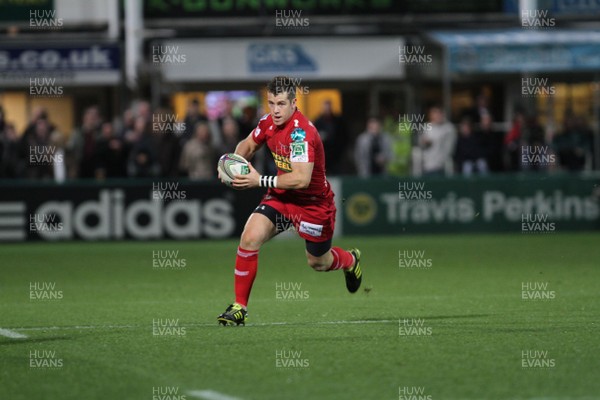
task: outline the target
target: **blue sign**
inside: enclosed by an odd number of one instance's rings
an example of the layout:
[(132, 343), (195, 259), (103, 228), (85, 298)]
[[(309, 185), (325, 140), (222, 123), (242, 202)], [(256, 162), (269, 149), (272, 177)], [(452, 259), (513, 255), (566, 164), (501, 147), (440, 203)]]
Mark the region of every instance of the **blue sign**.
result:
[(111, 45), (95, 45), (64, 47), (34, 46), (23, 48), (0, 48), (0, 73), (4, 72), (17, 71), (21, 72), (26, 71), (44, 72), (53, 71), (101, 71), (120, 70), (120, 50), (117, 44)]
[(296, 72), (312, 72), (318, 69), (316, 61), (309, 55), (305, 51), (301, 45), (289, 43), (290, 44), (250, 44), (247, 50), (247, 63), (249, 71), (253, 73), (266, 73), (283, 72), (287, 73)]
[(538, 31), (521, 29), (523, 30), (477, 32), (433, 32), (432, 37), (446, 47), (449, 52), (449, 70), (453, 72), (474, 73), (490, 73), (547, 72), (598, 70), (600, 66), (600, 31), (589, 30), (583, 31), (568, 31), (552, 30)]

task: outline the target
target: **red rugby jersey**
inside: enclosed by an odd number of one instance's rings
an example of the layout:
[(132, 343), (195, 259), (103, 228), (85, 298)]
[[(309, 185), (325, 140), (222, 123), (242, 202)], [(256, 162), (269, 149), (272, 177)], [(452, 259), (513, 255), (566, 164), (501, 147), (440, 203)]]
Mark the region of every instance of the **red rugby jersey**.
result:
[(312, 201), (332, 196), (330, 185), (326, 179), (324, 150), (322, 142), (317, 130), (314, 126), (297, 108), (289, 120), (280, 127), (274, 124), (270, 114), (263, 115), (257, 126), (252, 132), (252, 137), (255, 142), (260, 145), (266, 142), (267, 146), (270, 150), (278, 170), (278, 175), (292, 171), (291, 162), (313, 162), (314, 166), (310, 183), (306, 189), (291, 190), (275, 189), (269, 189), (269, 194), (288, 198), (292, 201)]

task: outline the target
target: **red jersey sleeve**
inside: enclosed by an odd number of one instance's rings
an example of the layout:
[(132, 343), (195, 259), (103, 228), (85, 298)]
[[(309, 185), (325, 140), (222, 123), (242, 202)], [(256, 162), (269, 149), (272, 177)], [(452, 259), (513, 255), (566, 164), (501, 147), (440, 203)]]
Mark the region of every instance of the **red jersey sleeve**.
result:
[(268, 120), (269, 114), (265, 114), (259, 121), (258, 125), (256, 127), (252, 132), (252, 137), (255, 142), (259, 145), (263, 144), (267, 138), (266, 132), (268, 128), (269, 124)]

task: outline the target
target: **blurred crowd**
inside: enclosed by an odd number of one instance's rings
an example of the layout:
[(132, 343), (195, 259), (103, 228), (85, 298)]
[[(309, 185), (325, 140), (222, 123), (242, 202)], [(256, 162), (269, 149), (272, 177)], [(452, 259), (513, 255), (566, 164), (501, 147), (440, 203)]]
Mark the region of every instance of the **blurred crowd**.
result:
[[(201, 112), (202, 107), (197, 99), (188, 102), (184, 121), (175, 121), (174, 113), (166, 109), (153, 110), (147, 101), (134, 101), (119, 119), (106, 121), (96, 105), (84, 110), (80, 125), (69, 135), (59, 132), (45, 108), (35, 108), (24, 131), (19, 135), (0, 107), (0, 178), (49, 179), (60, 181), (67, 179), (146, 178), (156, 177), (202, 179), (215, 178), (216, 162), (221, 154), (233, 152), (238, 142), (250, 133), (260, 118), (256, 106), (245, 105), (234, 117), (233, 103), (229, 103), (218, 117), (210, 119)], [(536, 116), (517, 108), (510, 129), (500, 129), (484, 103), (462, 113), (457, 125), (445, 120), (444, 111), (440, 106), (429, 107), (422, 124), (404, 133), (394, 118), (369, 117), (363, 132), (358, 134), (352, 148), (346, 148), (347, 138), (357, 134), (348, 131), (342, 117), (333, 113), (331, 102), (325, 100), (320, 116), (313, 121), (323, 140), (329, 174), (349, 173), (347, 163), (354, 164), (354, 171), (360, 176), (413, 174), (417, 175), (482, 174), (512, 171), (562, 169), (576, 172), (591, 167), (593, 151), (592, 131), (582, 117), (567, 112), (562, 129), (554, 134), (543, 127)], [(252, 164), (264, 174), (276, 174), (275, 167), (269, 152), (265, 150), (258, 153)], [(547, 162), (524, 162), (524, 154), (543, 154)]]
[[(84, 110), (80, 123), (70, 135), (66, 135), (57, 128), (47, 110), (41, 107), (33, 109), (27, 126), (19, 136), (14, 126), (6, 121), (4, 113), (0, 108), (0, 178), (44, 179), (61, 181), (69, 179), (147, 178), (159, 177), (163, 178), (186, 177), (192, 179), (210, 179), (216, 177), (216, 163), (220, 155), (234, 151), (239, 141), (247, 136), (257, 125), (259, 117), (257, 107), (249, 105), (243, 106), (234, 117), (234, 102), (228, 102), (220, 114), (214, 118), (208, 118), (197, 98), (188, 102), (184, 119), (178, 122), (172, 110), (162, 109), (153, 110), (149, 102), (143, 100), (133, 102), (120, 118), (110, 121), (105, 120), (97, 106), (92, 106)], [(337, 173), (341, 154), (338, 150), (343, 146), (345, 133), (341, 117), (333, 114), (331, 101), (324, 101), (322, 115), (313, 122), (319, 130), (325, 147), (330, 172)], [(271, 153), (264, 147), (254, 158), (253, 165), (264, 174), (277, 174)]]
[(0, 176), (4, 178), (48, 179), (84, 179), (174, 177), (188, 177), (194, 179), (214, 178), (217, 156), (226, 152), (232, 152), (240, 139), (240, 132), (250, 132), (257, 123), (256, 108), (244, 107), (241, 117), (234, 118), (230, 106), (218, 119), (210, 120), (200, 110), (200, 103), (196, 100), (190, 100), (187, 106), (187, 111), (183, 121), (176, 121), (174, 112), (164, 109), (153, 110), (147, 101), (136, 101), (115, 121), (104, 120), (99, 109), (95, 105), (84, 110), (79, 126), (68, 136), (59, 131), (44, 108), (33, 109), (29, 122), (22, 135), (18, 135), (13, 125), (5, 122), (4, 116), (0, 109), (0, 145), (1, 165)]
[[(522, 171), (550, 171), (554, 170), (581, 171), (593, 168), (594, 152), (593, 131), (582, 116), (578, 116), (571, 112), (566, 113), (562, 128), (554, 130), (541, 125), (537, 114), (528, 115), (521, 107), (515, 110), (513, 119), (508, 129), (500, 129), (504, 125), (496, 122), (487, 108), (481, 106), (462, 111), (457, 125), (447, 121), (442, 106), (434, 105), (427, 110), (427, 117), (406, 135), (404, 141), (411, 141), (410, 150), (404, 152), (396, 151), (398, 142), (403, 140), (402, 128), (388, 124), (387, 132), (383, 127), (381, 119), (373, 117), (368, 120), (366, 130), (358, 136), (355, 148), (355, 162), (359, 176), (367, 176), (389, 174), (392, 165), (401, 157), (405, 157), (410, 165), (410, 174), (418, 176), (446, 176), (454, 174), (470, 175)], [(400, 125), (413, 126), (401, 122)]]

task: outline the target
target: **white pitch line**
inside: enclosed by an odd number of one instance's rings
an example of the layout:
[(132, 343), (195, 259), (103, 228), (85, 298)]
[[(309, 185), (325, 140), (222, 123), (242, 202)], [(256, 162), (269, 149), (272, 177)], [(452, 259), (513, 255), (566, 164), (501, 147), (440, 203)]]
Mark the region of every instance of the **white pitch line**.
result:
[[(327, 321), (305, 322), (278, 322), (256, 323), (252, 323), (247, 326), (269, 326), (292, 325), (335, 325), (358, 324), (367, 324), (390, 323), (397, 323), (399, 320), (357, 320), (353, 321), (343, 320), (338, 321)], [(212, 326), (212, 324), (203, 324), (203, 326)]]
[(27, 338), (27, 336), (11, 330), (0, 328), (0, 335), (11, 338), (16, 339), (20, 339)]
[(229, 396), (212, 390), (194, 390), (192, 391), (188, 391), (187, 393), (189, 396), (207, 400), (242, 400), (241, 398)]
[[(572, 397), (568, 396), (570, 397), (546, 397), (524, 398), (514, 398), (514, 400), (596, 400), (599, 398), (597, 397), (592, 396), (576, 397)], [(480, 398), (465, 398), (463, 397), (458, 399), (456, 398), (448, 398), (448, 400), (477, 400)]]
[[(338, 321), (327, 321), (305, 322), (276, 322), (254, 323), (247, 324), (248, 327), (255, 326), (284, 326), (288, 325), (292, 326), (301, 325), (335, 325), (358, 324), (398, 323), (398, 320), (357, 320), (353, 321), (343, 320)], [(133, 329), (140, 328), (144, 329), (149, 327), (150, 325), (78, 325), (74, 326), (63, 326), (41, 327), (17, 327), (12, 329), (24, 331), (64, 330), (83, 330), (87, 329), (91, 330), (100, 329)], [(186, 327), (215, 327), (219, 325), (216, 323), (197, 323), (185, 324)]]
[(57, 330), (78, 330), (87, 329), (91, 330), (100, 329), (124, 329), (143, 328), (140, 324), (139, 326), (133, 325), (99, 325), (95, 326), (91, 325), (85, 326), (74, 326), (63, 326), (41, 327), (26, 327), (12, 328), (15, 329), (27, 331), (34, 331)]

